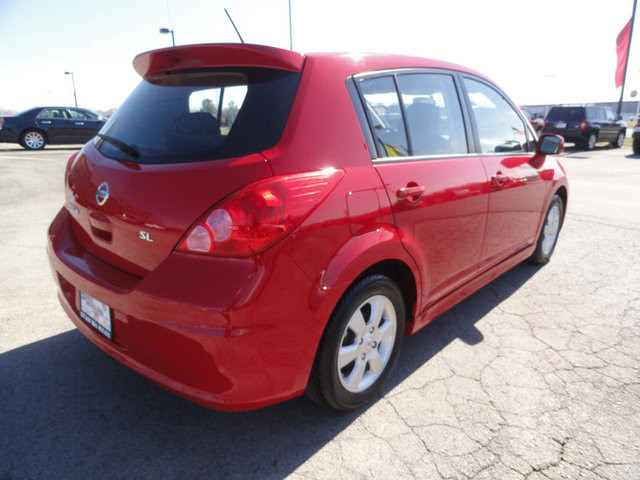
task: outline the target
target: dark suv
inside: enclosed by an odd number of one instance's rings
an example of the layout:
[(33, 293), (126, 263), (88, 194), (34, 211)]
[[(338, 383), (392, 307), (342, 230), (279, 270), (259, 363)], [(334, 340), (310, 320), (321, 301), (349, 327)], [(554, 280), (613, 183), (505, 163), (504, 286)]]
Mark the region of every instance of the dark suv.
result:
[(577, 145), (592, 150), (597, 142), (610, 142), (613, 147), (618, 148), (623, 145), (626, 131), (626, 124), (618, 120), (612, 110), (607, 107), (585, 106), (585, 107), (574, 106), (570, 107), (552, 107), (547, 116), (543, 132), (562, 135), (567, 142), (573, 142)]

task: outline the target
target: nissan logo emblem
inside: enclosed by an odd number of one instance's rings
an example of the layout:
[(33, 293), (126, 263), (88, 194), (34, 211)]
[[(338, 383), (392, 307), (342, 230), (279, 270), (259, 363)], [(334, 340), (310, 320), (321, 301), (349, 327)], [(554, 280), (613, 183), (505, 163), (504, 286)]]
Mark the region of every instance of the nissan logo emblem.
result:
[(97, 189), (95, 199), (96, 197), (96, 200), (97, 204), (101, 206), (105, 204), (109, 197), (109, 186), (107, 182), (103, 182)]

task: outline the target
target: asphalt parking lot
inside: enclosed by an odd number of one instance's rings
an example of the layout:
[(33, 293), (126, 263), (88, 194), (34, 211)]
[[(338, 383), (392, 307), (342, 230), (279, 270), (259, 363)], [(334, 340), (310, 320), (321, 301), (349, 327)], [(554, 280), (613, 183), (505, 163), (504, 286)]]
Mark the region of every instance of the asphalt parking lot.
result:
[(363, 478), (478, 479), (639, 479), (640, 475), (640, 160), (628, 147), (617, 150), (601, 146), (591, 153), (569, 148), (562, 159), (570, 180), (568, 213), (554, 257), (545, 268), (522, 264), (481, 290), (406, 341), (396, 369), (380, 398), (370, 407), (346, 415), (324, 410), (301, 398), (256, 411), (232, 414), (209, 410), (172, 395), (108, 357), (76, 331), (59, 306), (45, 254), (46, 229), (63, 202), (62, 176), (66, 160), (76, 148), (48, 147), (42, 152), (28, 152), (15, 145), (0, 145), (0, 479), (90, 478), (94, 479), (225, 478), (359, 479)]

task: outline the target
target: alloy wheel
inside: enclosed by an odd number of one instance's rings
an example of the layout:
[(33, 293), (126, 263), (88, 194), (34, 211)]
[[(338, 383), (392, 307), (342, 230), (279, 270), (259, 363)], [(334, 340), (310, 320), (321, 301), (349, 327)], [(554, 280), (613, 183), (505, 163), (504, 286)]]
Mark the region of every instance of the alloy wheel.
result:
[(355, 393), (361, 392), (372, 386), (380, 376), (389, 362), (393, 350), (396, 333), (396, 311), (390, 299), (383, 295), (374, 295), (365, 300), (354, 312), (347, 323), (338, 352), (336, 365), (339, 381), (348, 392)]
[(31, 149), (39, 149), (43, 147), (44, 143), (44, 139), (43, 135), (35, 131), (31, 131), (26, 133), (24, 137), (24, 142), (27, 147)]
[(554, 248), (560, 228), (560, 207), (555, 203), (550, 209), (547, 215), (543, 229), (542, 252), (545, 256), (548, 256)]

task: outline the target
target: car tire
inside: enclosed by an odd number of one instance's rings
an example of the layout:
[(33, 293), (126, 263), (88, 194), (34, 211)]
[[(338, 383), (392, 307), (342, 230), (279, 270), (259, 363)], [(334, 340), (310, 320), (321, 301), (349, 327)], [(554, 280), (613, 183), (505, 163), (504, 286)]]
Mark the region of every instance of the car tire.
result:
[(592, 150), (594, 149), (597, 142), (597, 137), (595, 133), (591, 133), (588, 138), (584, 145), (587, 150)]
[(30, 150), (39, 150), (43, 149), (46, 144), (46, 138), (44, 134), (39, 130), (33, 129), (28, 129), (23, 132), (20, 138), (20, 143), (23, 148)]
[(634, 138), (633, 140), (632, 149), (634, 154), (636, 155), (640, 155), (640, 137), (638, 138)]
[(549, 207), (546, 213), (544, 221), (537, 241), (536, 248), (529, 260), (533, 263), (540, 265), (548, 263), (555, 248), (560, 230), (563, 222), (564, 206), (563, 202), (560, 196), (555, 194), (552, 199)]
[(350, 287), (336, 307), (328, 323), (319, 346), (307, 389), (308, 396), (320, 405), (342, 411), (353, 410), (372, 400), (388, 378), (396, 362), (403, 341), (405, 320), (405, 306), (403, 297), (397, 285), (390, 279), (383, 275), (376, 274), (365, 277)]
[(620, 131), (617, 136), (615, 140), (611, 142), (611, 146), (614, 148), (621, 148), (623, 145), (625, 137), (625, 133), (624, 131)]

